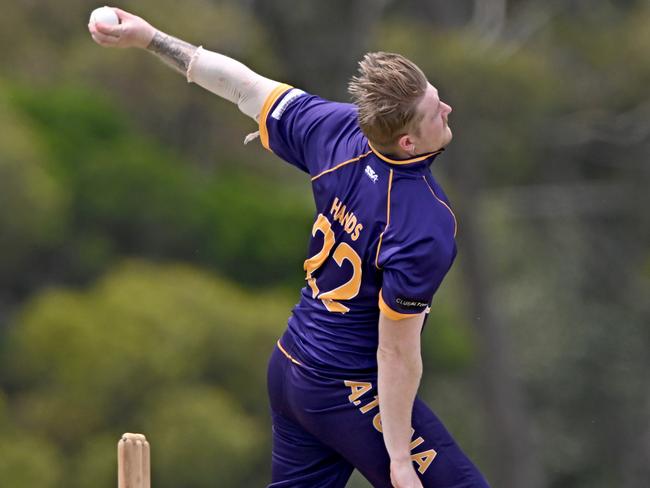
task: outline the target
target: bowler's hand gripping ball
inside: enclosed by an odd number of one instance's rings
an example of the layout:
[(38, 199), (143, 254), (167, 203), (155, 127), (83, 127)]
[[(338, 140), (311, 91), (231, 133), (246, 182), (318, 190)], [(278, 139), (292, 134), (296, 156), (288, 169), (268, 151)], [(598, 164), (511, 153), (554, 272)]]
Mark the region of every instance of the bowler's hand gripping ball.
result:
[(108, 6), (104, 6), (96, 9), (92, 11), (89, 22), (92, 24), (99, 23), (111, 25), (118, 25), (120, 22), (118, 17), (114, 10)]

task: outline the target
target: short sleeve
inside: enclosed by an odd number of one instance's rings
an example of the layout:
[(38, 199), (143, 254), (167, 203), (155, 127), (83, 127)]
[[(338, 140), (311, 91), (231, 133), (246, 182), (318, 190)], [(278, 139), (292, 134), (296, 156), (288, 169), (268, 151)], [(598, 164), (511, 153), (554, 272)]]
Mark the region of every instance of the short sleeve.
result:
[(357, 114), (355, 106), (351, 104), (332, 102), (286, 85), (281, 85), (268, 96), (259, 119), (260, 136), (263, 146), (291, 164), (308, 173), (315, 176), (328, 169), (341, 158), (345, 159), (359, 138), (360, 132), (357, 121)]
[(393, 320), (401, 320), (423, 312), (430, 306), (434, 294), (439, 287), (450, 266), (450, 262), (442, 257), (434, 239), (430, 237), (416, 240), (412, 242), (400, 242), (386, 245), (382, 252), (384, 256), (382, 286), (379, 296), (379, 307), (381, 311)]

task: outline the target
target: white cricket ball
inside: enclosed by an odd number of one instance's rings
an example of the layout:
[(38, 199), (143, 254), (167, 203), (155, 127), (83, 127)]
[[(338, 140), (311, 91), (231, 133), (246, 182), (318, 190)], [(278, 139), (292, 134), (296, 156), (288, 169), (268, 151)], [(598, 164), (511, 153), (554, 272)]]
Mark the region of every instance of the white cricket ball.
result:
[(112, 25), (118, 25), (120, 22), (118, 17), (114, 10), (108, 6), (104, 6), (93, 10), (90, 16), (90, 23), (94, 24), (96, 23), (100, 23)]

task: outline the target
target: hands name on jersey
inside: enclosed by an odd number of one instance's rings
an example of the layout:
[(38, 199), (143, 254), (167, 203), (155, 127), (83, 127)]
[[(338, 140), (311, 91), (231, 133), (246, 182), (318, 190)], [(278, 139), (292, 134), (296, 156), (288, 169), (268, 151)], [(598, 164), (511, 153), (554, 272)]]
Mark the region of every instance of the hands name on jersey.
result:
[(351, 239), (355, 241), (359, 238), (361, 230), (363, 229), (363, 224), (359, 223), (357, 218), (352, 210), (347, 210), (346, 205), (337, 197), (335, 197), (329, 213), (334, 216), (334, 221), (339, 222), (347, 233), (351, 235)]

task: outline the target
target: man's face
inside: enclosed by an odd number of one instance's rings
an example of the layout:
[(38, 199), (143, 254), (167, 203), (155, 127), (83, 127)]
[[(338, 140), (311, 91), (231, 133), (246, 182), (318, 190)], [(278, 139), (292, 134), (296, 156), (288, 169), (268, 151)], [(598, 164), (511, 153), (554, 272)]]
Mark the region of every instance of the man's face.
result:
[(452, 112), (452, 107), (440, 100), (437, 89), (429, 84), (424, 96), (418, 106), (418, 113), (423, 116), (419, 124), (417, 133), (409, 135), (415, 147), (415, 153), (420, 154), (436, 151), (446, 146), (452, 139), (452, 132), (448, 125), (448, 115)]

